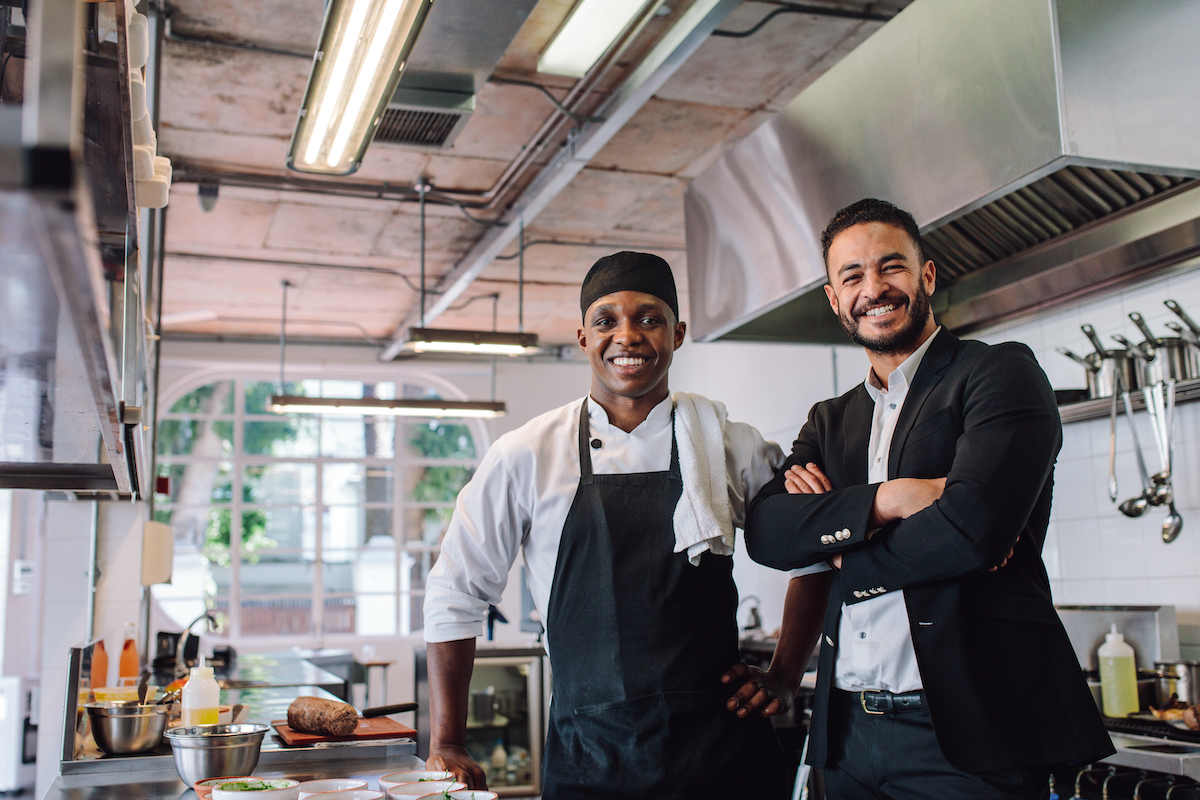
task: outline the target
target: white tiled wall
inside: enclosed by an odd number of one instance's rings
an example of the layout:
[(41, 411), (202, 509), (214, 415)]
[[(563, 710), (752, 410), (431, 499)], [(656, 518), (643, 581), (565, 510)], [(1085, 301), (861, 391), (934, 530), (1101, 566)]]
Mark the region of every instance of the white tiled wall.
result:
[[(1141, 518), (1125, 518), (1107, 496), (1110, 418), (1065, 424), (1064, 443), (1058, 460), (1052, 517), (1044, 553), (1057, 604), (1175, 604), (1185, 645), (1194, 645), (1196, 626), (1200, 621), (1200, 402), (1178, 405), (1176, 415), (1174, 488), (1177, 508), (1184, 520), (1183, 532), (1171, 545), (1160, 539), (1165, 508), (1154, 508)], [(1200, 320), (1200, 271), (1192, 271), (1146, 284), (1037, 319), (988, 330), (977, 338), (990, 342), (1016, 340), (1031, 346), (1056, 389), (1084, 387), (1083, 368), (1055, 350), (1062, 345), (1083, 356), (1092, 350), (1079, 326), (1090, 322), (1109, 346), (1119, 347), (1109, 336), (1118, 332), (1136, 342), (1143, 339), (1126, 315), (1138, 310), (1158, 335), (1173, 335), (1162, 323), (1177, 319), (1162, 303), (1173, 298)], [(1140, 492), (1140, 482), (1127, 421), (1122, 413), (1118, 420), (1116, 458), (1119, 502)], [(1158, 471), (1159, 458), (1145, 412), (1136, 412), (1135, 421), (1149, 472)]]

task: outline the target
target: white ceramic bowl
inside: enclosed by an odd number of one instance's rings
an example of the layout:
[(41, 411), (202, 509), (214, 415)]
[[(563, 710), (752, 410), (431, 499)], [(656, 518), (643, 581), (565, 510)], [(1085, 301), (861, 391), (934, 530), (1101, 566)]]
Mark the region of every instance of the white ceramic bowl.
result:
[(318, 793), (314, 795), (308, 795), (316, 800), (385, 800), (385, 792), (366, 789), (357, 789), (355, 790), (336, 791), (330, 792)]
[(419, 782), (402, 784), (391, 787), (388, 791), (388, 797), (392, 800), (415, 800), (433, 795), (467, 788), (465, 784), (457, 781), (425, 781)]
[[(299, 800), (303, 800), (310, 795), (358, 790), (367, 790), (369, 784), (364, 780), (340, 778), (336, 779), (330, 779), (314, 780), (301, 783), (298, 788), (299, 792), (298, 796)], [(323, 797), (318, 800), (329, 800)], [(357, 800), (366, 800), (364, 797)]]
[(378, 779), (379, 789), (385, 792), (398, 785), (415, 782), (435, 780), (454, 780), (452, 773), (445, 771), (423, 770), (410, 770), (385, 774)]
[(472, 790), (464, 789), (462, 790), (452, 791), (438, 795), (440, 797), (448, 797), (454, 800), (497, 800), (498, 794), (494, 792), (483, 790)]
[(210, 800), (211, 795), (214, 787), (227, 782), (258, 780), (250, 776), (224, 776), (195, 782), (192, 787), (200, 800)]
[[(211, 800), (246, 800), (251, 797), (257, 800), (297, 800), (299, 791), (299, 781), (279, 778), (275, 779), (251, 777), (216, 785), (212, 789)], [(240, 785), (238, 789), (224, 788)], [(263, 788), (252, 788), (259, 786)]]

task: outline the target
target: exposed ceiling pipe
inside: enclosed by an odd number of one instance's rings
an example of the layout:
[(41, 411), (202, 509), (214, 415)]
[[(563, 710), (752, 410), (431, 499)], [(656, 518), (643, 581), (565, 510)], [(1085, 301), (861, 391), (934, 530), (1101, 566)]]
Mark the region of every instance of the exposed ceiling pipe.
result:
[[(585, 125), (577, 136), (569, 141), (516, 200), (505, 222), (492, 226), (458, 264), (439, 280), (433, 289), (441, 295), (423, 315), (427, 323), (445, 311), (501, 252), (518, 236), (522, 225), (532, 220), (551, 202), (679, 68), (738, 4), (741, 0), (697, 0), (662, 38), (596, 114), (605, 118), (603, 123)], [(404, 347), (407, 329), (417, 323), (416, 315), (412, 311), (392, 335), (390, 344), (380, 353), (380, 361), (391, 361)]]

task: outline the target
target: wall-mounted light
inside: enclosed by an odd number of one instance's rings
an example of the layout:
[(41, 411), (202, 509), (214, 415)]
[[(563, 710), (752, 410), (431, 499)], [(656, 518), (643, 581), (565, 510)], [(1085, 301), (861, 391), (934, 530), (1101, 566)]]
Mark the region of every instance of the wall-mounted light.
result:
[(538, 61), (538, 72), (580, 78), (584, 76), (622, 34), (630, 23), (647, 4), (647, 0), (581, 0), (556, 34)]
[(502, 416), (507, 412), (505, 402), (428, 400), (362, 398), (329, 398), (286, 395), (270, 395), (267, 401), (267, 409), (276, 413), (314, 413), (373, 416), (396, 416), (464, 418), (468, 417), (491, 418)]
[(394, 91), (433, 0), (332, 0), (327, 7), (320, 40), (287, 158), (288, 167), (297, 171), (342, 175), (354, 172), (359, 166), (384, 109)]
[(410, 328), (404, 350), (415, 353), (462, 353), (482, 355), (504, 355), (511, 356), (532, 355), (538, 351), (538, 336), (532, 333), (481, 331), (449, 329)]

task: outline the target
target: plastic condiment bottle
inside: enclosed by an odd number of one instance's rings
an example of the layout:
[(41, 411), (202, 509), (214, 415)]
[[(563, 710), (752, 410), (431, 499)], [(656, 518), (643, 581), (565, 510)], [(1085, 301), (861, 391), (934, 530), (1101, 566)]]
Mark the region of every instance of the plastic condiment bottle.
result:
[(183, 726), (214, 725), (218, 723), (219, 703), (219, 686), (215, 680), (213, 668), (204, 665), (203, 655), (199, 666), (191, 668), (189, 678), (182, 691), (182, 722)]
[(136, 633), (136, 626), (132, 623), (125, 623), (125, 639), (119, 661), (118, 680), (118, 685), (136, 685), (140, 670), (139, 662), (135, 639)]
[(1134, 651), (1126, 642), (1114, 623), (1105, 638), (1105, 642), (1098, 650), (1103, 711), (1106, 717), (1125, 717), (1139, 710), (1137, 691)]

